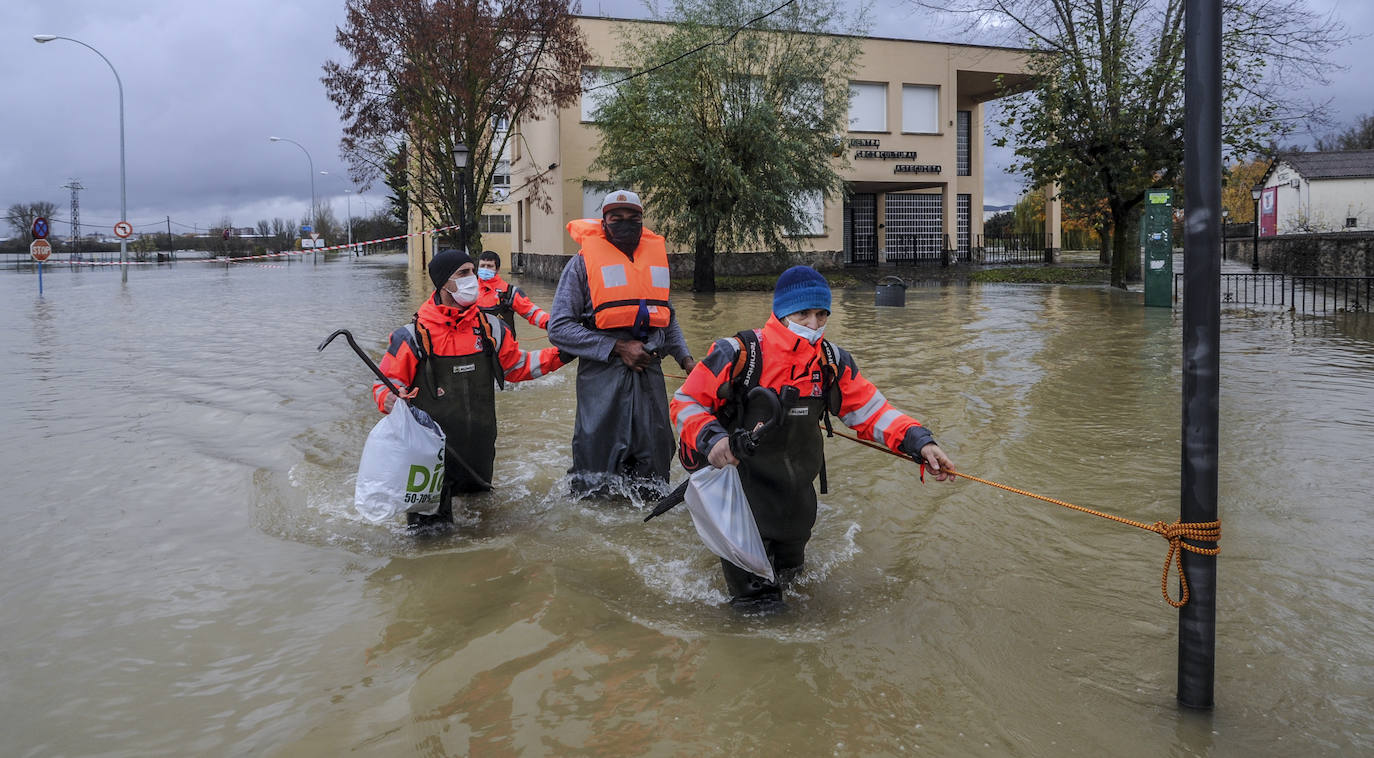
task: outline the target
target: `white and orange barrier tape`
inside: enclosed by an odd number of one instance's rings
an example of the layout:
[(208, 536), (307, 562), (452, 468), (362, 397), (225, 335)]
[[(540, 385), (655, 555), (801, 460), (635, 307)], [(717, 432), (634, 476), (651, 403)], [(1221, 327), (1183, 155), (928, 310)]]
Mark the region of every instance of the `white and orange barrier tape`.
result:
[[(458, 225), (450, 225), (429, 230), (377, 239), (327, 247), (277, 252), (251, 256), (177, 259), (176, 263), (234, 263), (326, 252), (406, 239), (408, 238), (436, 234), (458, 228)], [(63, 259), (49, 259), (46, 263), (64, 263), (76, 265), (101, 266), (140, 265), (158, 265), (168, 261), (92, 261), (67, 258)]]

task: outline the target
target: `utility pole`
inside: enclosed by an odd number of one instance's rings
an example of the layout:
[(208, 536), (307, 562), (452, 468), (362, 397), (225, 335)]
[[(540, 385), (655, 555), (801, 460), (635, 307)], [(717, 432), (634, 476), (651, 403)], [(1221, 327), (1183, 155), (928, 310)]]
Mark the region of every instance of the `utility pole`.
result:
[(77, 179), (73, 178), (62, 188), (70, 189), (71, 207), (70, 214), (72, 242), (72, 257), (76, 260), (79, 256), (79, 191), (85, 188)]
[(166, 218), (167, 228), (167, 233), (168, 255), (169, 260), (175, 260), (174, 255), (174, 248), (170, 226), (170, 217), (169, 214)]

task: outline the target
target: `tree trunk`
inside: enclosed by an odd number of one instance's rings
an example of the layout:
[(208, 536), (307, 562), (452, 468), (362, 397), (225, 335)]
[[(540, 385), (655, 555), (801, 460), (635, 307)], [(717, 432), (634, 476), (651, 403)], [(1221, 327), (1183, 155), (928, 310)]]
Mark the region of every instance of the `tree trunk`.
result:
[(1099, 263), (1103, 265), (1110, 265), (1112, 258), (1112, 227), (1108, 224), (1104, 224), (1097, 228), (1099, 240)]
[(1111, 286), (1125, 290), (1129, 274), (1129, 257), (1137, 252), (1137, 246), (1133, 237), (1135, 230), (1133, 225), (1129, 223), (1129, 212), (1123, 208), (1113, 207), (1111, 211), (1112, 219), (1112, 241)]
[(694, 265), (692, 291), (702, 293), (714, 293), (716, 289), (714, 265), (715, 241), (715, 235), (699, 236), (694, 243)]

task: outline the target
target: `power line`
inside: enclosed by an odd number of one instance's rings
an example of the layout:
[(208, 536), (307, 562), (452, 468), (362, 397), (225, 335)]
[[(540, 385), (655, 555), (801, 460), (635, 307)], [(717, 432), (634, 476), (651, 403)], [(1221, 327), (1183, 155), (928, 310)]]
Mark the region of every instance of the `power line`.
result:
[(724, 46), (732, 42), (739, 32), (745, 28), (774, 14), (796, 1), (794, 0), (786, 0), (786, 1), (764, 14), (754, 18), (737, 27), (728, 35), (720, 40), (709, 42), (691, 50), (687, 51), (672, 59), (643, 70), (631, 74), (621, 79), (612, 82), (608, 82), (592, 87), (583, 89), (584, 93), (607, 87), (615, 86), (673, 64), (691, 55), (713, 46)]

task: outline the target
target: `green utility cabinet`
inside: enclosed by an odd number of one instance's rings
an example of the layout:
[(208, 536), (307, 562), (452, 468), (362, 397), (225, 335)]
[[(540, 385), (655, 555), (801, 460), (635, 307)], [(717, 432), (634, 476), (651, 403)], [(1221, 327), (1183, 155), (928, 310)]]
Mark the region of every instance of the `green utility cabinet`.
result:
[(1145, 307), (1172, 307), (1173, 261), (1173, 191), (1168, 189), (1151, 189), (1147, 191), (1140, 227), (1141, 244), (1144, 250)]

